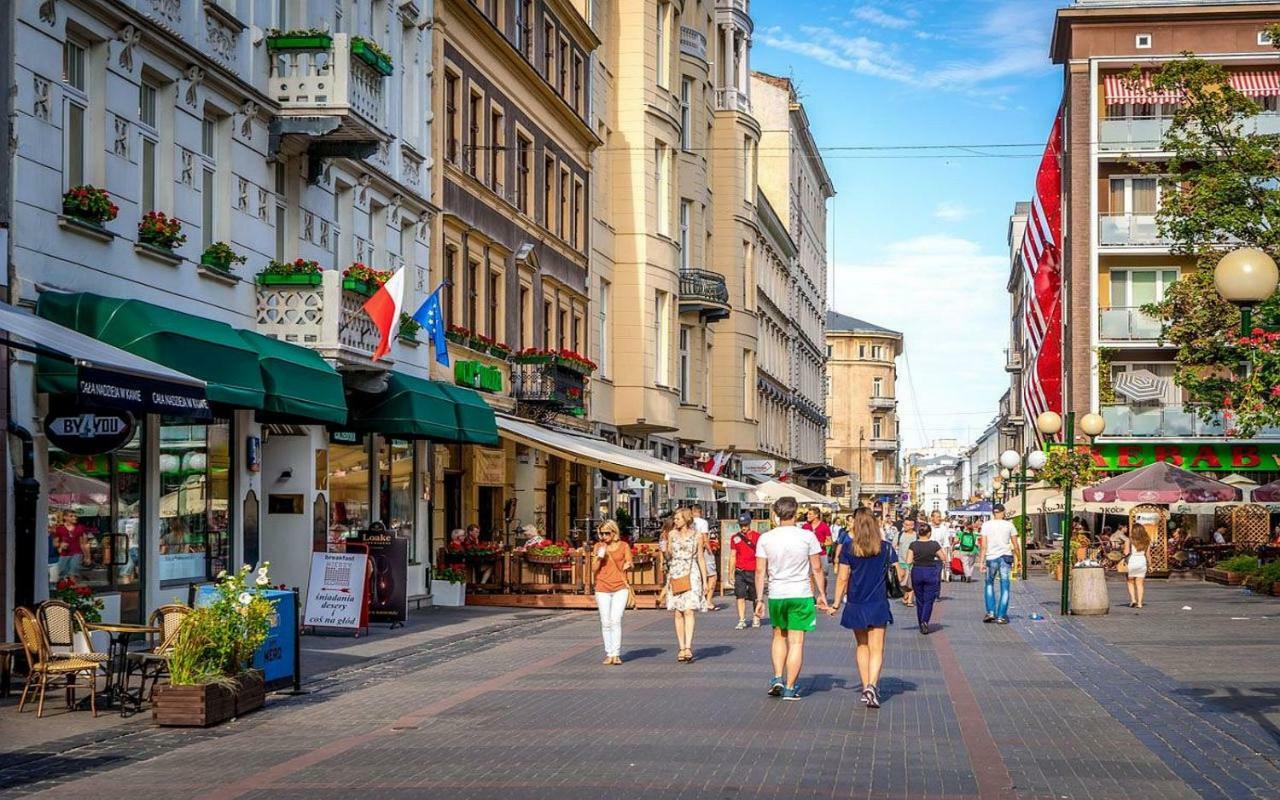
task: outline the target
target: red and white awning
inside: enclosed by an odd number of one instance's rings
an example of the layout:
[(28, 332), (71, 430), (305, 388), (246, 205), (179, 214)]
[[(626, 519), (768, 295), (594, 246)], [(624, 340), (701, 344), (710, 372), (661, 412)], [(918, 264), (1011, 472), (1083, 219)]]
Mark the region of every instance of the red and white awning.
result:
[(1103, 78), (1107, 105), (1135, 104), (1178, 103), (1181, 99), (1181, 94), (1173, 91), (1158, 91), (1152, 87), (1151, 74), (1145, 73), (1136, 81), (1131, 79), (1127, 73), (1108, 74)]
[(1280, 70), (1251, 70), (1242, 72), (1232, 72), (1231, 77), (1231, 84), (1236, 90), (1249, 97), (1265, 97), (1280, 96)]

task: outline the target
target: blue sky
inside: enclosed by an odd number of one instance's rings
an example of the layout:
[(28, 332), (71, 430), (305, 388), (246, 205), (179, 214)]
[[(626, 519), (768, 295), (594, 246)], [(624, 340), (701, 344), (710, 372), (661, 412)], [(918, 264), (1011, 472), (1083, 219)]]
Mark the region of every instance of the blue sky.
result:
[[(1054, 10), (1066, 0), (845, 0), (841, 2), (753, 1), (753, 68), (794, 78), (838, 193), (831, 207), (833, 282), (831, 305), (839, 311), (904, 332), (907, 358), (899, 360), (900, 416), (905, 447), (951, 435), (971, 442), (995, 416), (998, 400), (1009, 383), (1003, 367), (1009, 329), (1007, 224), (1015, 201), (1029, 199), (1037, 163), (1061, 97), (1061, 71), (1048, 60)], [(927, 145), (1023, 145), (939, 150), (841, 150), (837, 148)]]

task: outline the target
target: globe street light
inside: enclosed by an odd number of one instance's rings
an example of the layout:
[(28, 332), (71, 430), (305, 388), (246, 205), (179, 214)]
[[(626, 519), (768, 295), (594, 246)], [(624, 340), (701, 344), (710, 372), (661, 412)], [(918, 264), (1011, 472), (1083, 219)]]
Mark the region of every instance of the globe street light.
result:
[(1256, 248), (1241, 248), (1227, 254), (1216, 265), (1214, 275), (1215, 286), (1221, 298), (1241, 309), (1241, 336), (1249, 336), (1252, 328), (1252, 308), (1272, 297), (1280, 283), (1280, 270), (1273, 259), (1265, 252)]
[[(1060, 612), (1064, 615), (1069, 614), (1069, 593), (1071, 565), (1070, 552), (1070, 540), (1072, 513), (1071, 507), (1074, 482), (1068, 473), (1065, 487), (1064, 510), (1061, 527), (1063, 554), (1063, 575)], [(1037, 429), (1048, 439), (1052, 439), (1063, 427), (1063, 418), (1055, 412), (1047, 411), (1038, 416), (1036, 422)], [(1091, 440), (1105, 431), (1105, 419), (1098, 414), (1090, 412), (1082, 416), (1080, 420), (1081, 431)], [(1063, 442), (1069, 453), (1074, 450), (1075, 440), (1075, 411), (1068, 411), (1065, 420), (1065, 434)]]

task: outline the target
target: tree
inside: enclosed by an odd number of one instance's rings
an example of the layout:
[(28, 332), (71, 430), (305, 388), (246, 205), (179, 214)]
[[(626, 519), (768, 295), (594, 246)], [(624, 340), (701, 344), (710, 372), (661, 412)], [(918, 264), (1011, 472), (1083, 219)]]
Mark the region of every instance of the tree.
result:
[[(1171, 239), (1174, 253), (1188, 257), (1193, 264), (1166, 293), (1163, 301), (1144, 309), (1162, 321), (1164, 341), (1177, 346), (1175, 382), (1187, 392), (1189, 403), (1206, 422), (1222, 415), (1231, 434), (1248, 437), (1262, 427), (1280, 425), (1280, 333), (1267, 332), (1280, 318), (1280, 299), (1273, 297), (1254, 311), (1259, 326), (1248, 336), (1240, 336), (1240, 311), (1221, 299), (1214, 286), (1213, 269), (1226, 250), (1252, 245), (1280, 258), (1280, 136), (1256, 133), (1253, 118), (1262, 111), (1260, 105), (1231, 86), (1226, 69), (1186, 52), (1181, 59), (1170, 61), (1150, 77), (1153, 91), (1180, 97), (1162, 148), (1172, 154), (1167, 164), (1141, 164), (1142, 171), (1161, 177), (1163, 193), (1156, 220), (1161, 233)], [(1135, 67), (1128, 80), (1139, 84), (1143, 76)]]

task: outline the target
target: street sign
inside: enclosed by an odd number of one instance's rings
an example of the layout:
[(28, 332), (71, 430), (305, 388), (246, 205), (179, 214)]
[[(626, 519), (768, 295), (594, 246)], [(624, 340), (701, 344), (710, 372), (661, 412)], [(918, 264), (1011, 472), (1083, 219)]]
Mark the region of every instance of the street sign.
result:
[(132, 415), (123, 411), (103, 411), (94, 413), (64, 413), (51, 412), (44, 420), (44, 428), (50, 442), (63, 451), (78, 455), (94, 455), (112, 452), (128, 442), (133, 433), (134, 423)]

